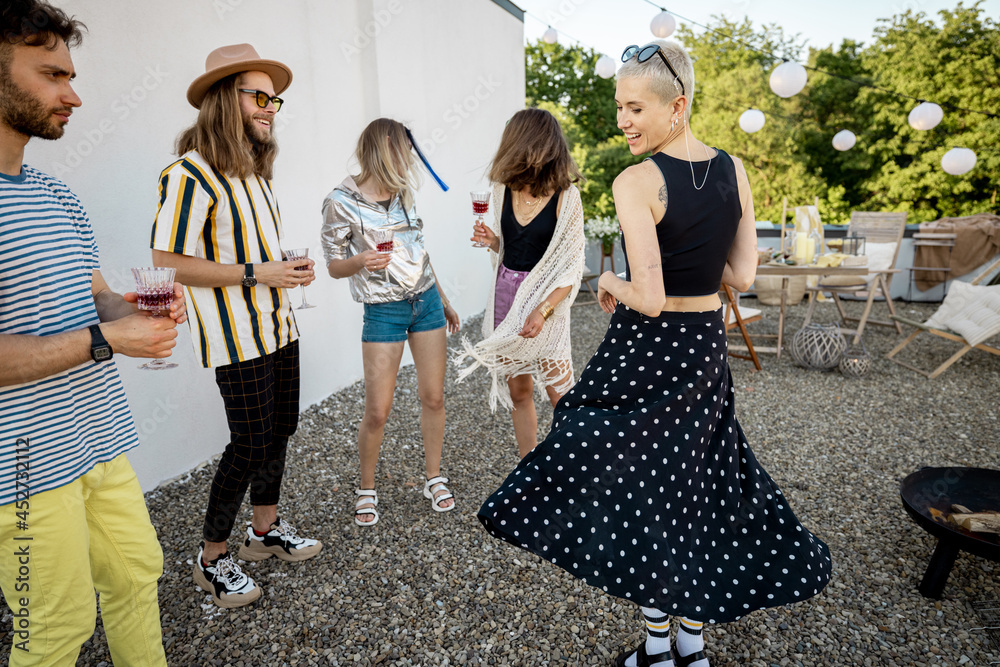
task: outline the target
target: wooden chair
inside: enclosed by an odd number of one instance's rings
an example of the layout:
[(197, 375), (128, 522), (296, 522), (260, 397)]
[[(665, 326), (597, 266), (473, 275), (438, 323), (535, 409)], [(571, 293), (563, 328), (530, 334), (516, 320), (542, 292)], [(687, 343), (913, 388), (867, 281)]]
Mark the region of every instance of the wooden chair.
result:
[[(862, 277), (860, 284), (846, 285), (834, 285), (824, 284), (821, 278), (817, 287), (807, 288), (809, 304), (803, 325), (810, 323), (819, 292), (831, 293), (843, 323), (856, 322), (854, 344), (859, 341), (867, 324), (896, 327), (897, 333), (903, 333), (899, 323), (895, 320), (896, 312), (891, 296), (891, 277), (900, 271), (894, 268), (905, 229), (907, 212), (866, 212), (854, 211), (846, 235), (865, 237), (866, 252), (870, 243), (895, 243), (891, 262), (886, 270), (871, 270), (867, 277)], [(840, 296), (847, 295), (865, 299), (865, 307), (860, 317), (849, 316), (845, 311)], [(884, 297), (891, 321), (869, 319), (876, 296)]]
[[(913, 370), (930, 379), (936, 378), (970, 350), (977, 349), (996, 355), (1000, 355), (1000, 348), (986, 345), (984, 341), (1000, 333), (1000, 306), (994, 305), (995, 310), (992, 314), (993, 327), (980, 334), (985, 338), (973, 344), (956, 332), (907, 319), (899, 316), (892, 316), (898, 321), (917, 328), (914, 332), (887, 354), (887, 358), (897, 364)], [(935, 336), (960, 343), (962, 347), (950, 357), (932, 371), (927, 371), (897, 359), (896, 355), (916, 339), (924, 331)], [(1000, 266), (1000, 259), (997, 259), (984, 271), (971, 281), (972, 285), (977, 285), (984, 281), (990, 274)], [(946, 296), (945, 301), (935, 314), (936, 315), (946, 308), (949, 300)], [(989, 317), (988, 313), (979, 310), (979, 314)], [(934, 315), (927, 322), (934, 322)], [(978, 304), (972, 304), (973, 307), (979, 309)]]
[[(597, 293), (591, 285), (591, 281), (599, 278), (601, 274), (593, 273), (585, 264), (580, 288), (584, 288), (589, 293), (589, 297), (586, 296), (582, 299), (578, 296), (576, 301), (572, 305), (573, 307), (585, 305), (599, 304)], [(579, 290), (582, 294), (583, 289)]]
[[(908, 268), (909, 278), (907, 289), (907, 301), (912, 300), (912, 291), (915, 283), (918, 279), (918, 273), (929, 280), (941, 279), (942, 288), (942, 299), (947, 296), (948, 285), (951, 275), (950, 258), (957, 240), (957, 234), (953, 233), (931, 232), (913, 234), (914, 258), (914, 265)], [(921, 248), (947, 248), (946, 256), (949, 266), (921, 266), (916, 263), (921, 255)]]
[[(723, 285), (724, 301), (725, 306), (724, 315), (725, 328), (727, 332), (737, 327), (746, 345), (746, 349), (738, 347), (729, 346), (729, 357), (752, 361), (758, 372), (762, 367), (745, 324), (762, 320), (761, 310), (752, 308), (741, 309), (739, 305), (739, 294), (734, 292), (728, 285)], [(748, 354), (742, 354), (743, 350)], [(734, 353), (733, 349), (739, 351)]]

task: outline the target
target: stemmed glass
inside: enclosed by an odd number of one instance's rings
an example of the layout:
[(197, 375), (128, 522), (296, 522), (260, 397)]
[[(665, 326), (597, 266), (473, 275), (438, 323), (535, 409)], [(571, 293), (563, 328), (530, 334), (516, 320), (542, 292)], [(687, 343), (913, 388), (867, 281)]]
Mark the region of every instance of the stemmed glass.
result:
[[(309, 248), (297, 248), (284, 251), (284, 257), (286, 261), (308, 260)], [(304, 285), (300, 285), (301, 293), (301, 305), (295, 309), (305, 309), (314, 308), (315, 306), (308, 303), (304, 291)], [(308, 263), (295, 267), (295, 270), (308, 270)]]
[[(482, 225), (484, 221), (483, 217), (489, 210), (490, 197), (491, 193), (488, 191), (471, 191), (471, 195), (473, 211), (477, 218), (478, 223)], [(475, 241), (472, 246), (481, 248), (488, 247), (488, 245), (479, 241)]]
[[(390, 228), (377, 228), (370, 231), (373, 243), (375, 244), (376, 250), (379, 254), (392, 254), (394, 247), (394, 230)], [(386, 279), (388, 279), (388, 268), (384, 269)]]
[[(136, 281), (137, 305), (139, 309), (151, 311), (154, 318), (164, 317), (159, 311), (168, 310), (174, 298), (174, 286), (175, 268), (133, 268), (131, 270)], [(157, 370), (173, 368), (179, 365), (159, 358), (143, 364), (137, 368), (147, 370)]]

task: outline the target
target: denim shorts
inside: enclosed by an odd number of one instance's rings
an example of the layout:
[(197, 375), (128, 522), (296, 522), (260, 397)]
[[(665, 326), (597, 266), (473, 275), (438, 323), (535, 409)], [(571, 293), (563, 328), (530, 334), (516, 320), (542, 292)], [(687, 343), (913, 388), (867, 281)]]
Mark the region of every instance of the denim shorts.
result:
[(443, 306), (436, 285), (426, 291), (409, 299), (375, 304), (364, 304), (364, 322), (362, 334), (362, 342), (392, 343), (406, 341), (408, 333), (414, 333), (439, 329), (447, 325)]

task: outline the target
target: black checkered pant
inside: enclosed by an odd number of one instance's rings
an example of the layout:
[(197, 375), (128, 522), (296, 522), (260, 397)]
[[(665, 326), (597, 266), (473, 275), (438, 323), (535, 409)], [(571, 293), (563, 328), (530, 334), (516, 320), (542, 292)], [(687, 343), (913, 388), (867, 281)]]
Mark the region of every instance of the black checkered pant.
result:
[(273, 353), (252, 360), (216, 367), (216, 378), (225, 406), (231, 437), (219, 463), (211, 488), (203, 532), (206, 541), (223, 542), (229, 538), (248, 486), (252, 505), (276, 505), (279, 499), (288, 439), (296, 430), (299, 411), (299, 348), (297, 340)]

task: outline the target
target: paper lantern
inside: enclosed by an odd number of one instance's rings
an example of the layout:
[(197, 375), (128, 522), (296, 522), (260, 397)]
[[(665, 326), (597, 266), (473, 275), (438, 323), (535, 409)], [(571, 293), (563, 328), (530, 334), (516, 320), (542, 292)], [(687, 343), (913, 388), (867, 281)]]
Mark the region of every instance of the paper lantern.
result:
[(930, 130), (939, 124), (943, 117), (943, 109), (938, 105), (931, 102), (923, 102), (912, 109), (908, 117), (909, 124), (916, 130)]
[(656, 38), (664, 39), (670, 36), (676, 30), (676, 21), (673, 15), (664, 10), (652, 19), (650, 26), (651, 31)]
[(961, 175), (967, 173), (975, 166), (977, 159), (975, 152), (970, 149), (957, 147), (949, 150), (941, 159), (941, 164), (944, 171), (952, 175)]
[(832, 144), (835, 149), (839, 151), (846, 151), (852, 148), (856, 142), (856, 137), (854, 133), (849, 130), (842, 130), (833, 137)]
[(760, 130), (764, 126), (766, 118), (762, 111), (755, 109), (748, 109), (742, 113), (739, 119), (739, 127), (745, 132), (750, 133), (754, 133)]
[(607, 79), (615, 75), (616, 71), (616, 63), (612, 58), (606, 55), (602, 55), (597, 61), (595, 65), (595, 72), (600, 78)]
[(807, 82), (807, 74), (805, 68), (797, 62), (791, 61), (785, 61), (774, 69), (771, 74), (769, 81), (772, 91), (779, 96), (783, 98), (787, 98), (793, 96), (801, 91)]
[(556, 43), (558, 39), (558, 33), (554, 28), (550, 27), (543, 33), (542, 39), (547, 43), (552, 44)]

